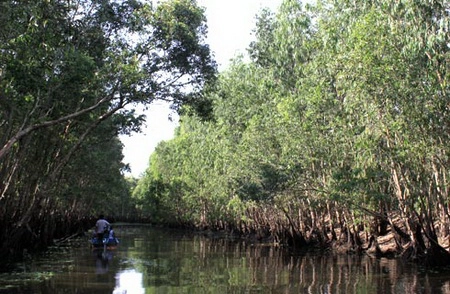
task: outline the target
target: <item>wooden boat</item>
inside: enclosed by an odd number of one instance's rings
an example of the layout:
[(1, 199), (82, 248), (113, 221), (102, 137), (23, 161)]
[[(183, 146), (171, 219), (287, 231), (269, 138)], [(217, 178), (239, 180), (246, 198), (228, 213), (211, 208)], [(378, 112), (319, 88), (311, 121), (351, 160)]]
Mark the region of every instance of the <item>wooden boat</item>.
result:
[(112, 250), (117, 249), (118, 243), (119, 245), (119, 240), (116, 238), (103, 238), (103, 240), (100, 240), (96, 237), (92, 237), (90, 240), (90, 245), (92, 250)]

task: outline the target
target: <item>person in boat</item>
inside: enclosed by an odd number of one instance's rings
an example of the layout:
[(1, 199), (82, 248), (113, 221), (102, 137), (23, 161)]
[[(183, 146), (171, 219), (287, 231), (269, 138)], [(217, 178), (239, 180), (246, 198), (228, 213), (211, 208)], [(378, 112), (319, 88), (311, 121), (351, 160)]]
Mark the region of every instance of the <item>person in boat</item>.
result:
[(109, 235), (108, 239), (107, 244), (110, 245), (114, 246), (118, 244), (119, 242), (115, 235), (115, 233), (112, 226), (111, 226), (109, 231)]
[(104, 215), (100, 214), (95, 226), (95, 232), (97, 240), (101, 243), (102, 243), (105, 233), (107, 233), (109, 231), (110, 227), (110, 223), (106, 220), (105, 221)]

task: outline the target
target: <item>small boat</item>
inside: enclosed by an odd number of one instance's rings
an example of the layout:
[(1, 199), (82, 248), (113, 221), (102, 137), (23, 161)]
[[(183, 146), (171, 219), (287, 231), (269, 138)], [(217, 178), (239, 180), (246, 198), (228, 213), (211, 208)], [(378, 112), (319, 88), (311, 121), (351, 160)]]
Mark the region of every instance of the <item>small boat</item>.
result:
[(111, 250), (116, 249), (119, 243), (119, 241), (118, 239), (114, 237), (104, 238), (102, 240), (98, 240), (100, 239), (96, 237), (92, 237), (90, 240), (91, 248), (94, 250), (99, 249), (103, 250), (104, 249)]

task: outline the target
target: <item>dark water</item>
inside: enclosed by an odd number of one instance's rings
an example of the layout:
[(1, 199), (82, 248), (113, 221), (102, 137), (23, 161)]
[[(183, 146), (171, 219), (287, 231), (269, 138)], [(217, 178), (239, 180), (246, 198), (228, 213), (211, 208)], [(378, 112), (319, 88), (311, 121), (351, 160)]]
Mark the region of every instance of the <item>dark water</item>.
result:
[(334, 293), (450, 293), (450, 270), (431, 270), (397, 260), (377, 259), (354, 256), (334, 256), (330, 254), (309, 254), (294, 256), (280, 249), (267, 245), (244, 243), (221, 239), (213, 239), (172, 230), (164, 230), (147, 227), (116, 227), (115, 231), (121, 242), (117, 250), (106, 252), (93, 252), (87, 247), (87, 240), (77, 241), (70, 247), (55, 249), (41, 256), (36, 256), (18, 266), (17, 271), (6, 274), (0, 274), (0, 293), (150, 293)]

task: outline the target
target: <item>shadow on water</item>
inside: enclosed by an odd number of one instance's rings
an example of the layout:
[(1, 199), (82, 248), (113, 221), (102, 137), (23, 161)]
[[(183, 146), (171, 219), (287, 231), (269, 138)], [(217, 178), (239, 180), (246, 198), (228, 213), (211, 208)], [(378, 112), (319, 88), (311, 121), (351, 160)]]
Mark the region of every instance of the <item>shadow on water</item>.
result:
[(339, 255), (312, 253), (299, 254), (295, 256), (268, 244), (257, 244), (227, 239), (211, 238), (175, 230), (165, 230), (142, 226), (116, 226), (116, 233), (121, 242), (117, 250), (103, 252), (103, 250), (93, 251), (87, 246), (87, 240), (79, 240), (65, 247), (52, 248), (48, 253), (37, 256), (17, 266), (16, 270), (10, 273), (0, 275), (0, 293), (197, 293), (450, 293), (450, 269), (433, 270), (422, 268), (416, 265), (393, 259), (376, 259), (365, 256)]

